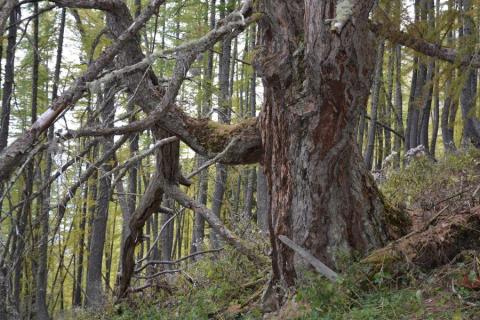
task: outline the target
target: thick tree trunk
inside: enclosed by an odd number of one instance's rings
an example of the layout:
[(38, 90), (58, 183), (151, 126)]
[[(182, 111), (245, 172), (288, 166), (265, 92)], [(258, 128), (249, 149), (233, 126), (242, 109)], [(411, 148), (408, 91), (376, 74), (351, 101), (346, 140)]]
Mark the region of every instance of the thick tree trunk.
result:
[[(260, 24), (264, 50), (258, 62), (265, 86), (265, 103), (261, 121), (261, 129), (264, 148), (263, 162), (271, 193), (271, 235), (273, 250), (273, 268), (275, 280), (281, 279), (293, 286), (295, 277), (305, 264), (300, 257), (277, 239), (278, 235), (284, 235), (309, 251), (326, 264), (334, 268), (340, 253), (366, 252), (385, 243), (389, 237), (386, 227), (385, 208), (382, 198), (363, 162), (354, 139), (355, 123), (361, 110), (367, 103), (375, 61), (375, 49), (373, 40), (368, 30), (368, 17), (375, 0), (345, 1), (353, 5), (353, 17), (348, 18), (344, 27), (334, 31), (325, 21), (335, 19), (337, 1), (331, 0), (283, 1), (265, 0), (260, 9), (265, 15)], [(333, 21), (333, 27), (343, 24)]]

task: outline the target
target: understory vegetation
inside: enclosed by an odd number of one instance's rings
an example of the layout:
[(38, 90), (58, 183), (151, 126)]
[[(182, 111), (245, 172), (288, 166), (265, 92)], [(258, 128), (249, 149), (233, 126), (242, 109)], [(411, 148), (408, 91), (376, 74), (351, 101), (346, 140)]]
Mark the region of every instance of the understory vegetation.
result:
[[(279, 312), (265, 315), (267, 319), (345, 319), (357, 320), (378, 319), (477, 319), (480, 312), (480, 250), (463, 250), (447, 263), (432, 269), (426, 269), (405, 260), (393, 273), (383, 268), (372, 267), (368, 260), (345, 256), (340, 259), (341, 279), (335, 283), (310, 270), (298, 275), (296, 290), (285, 291), (286, 302)], [(111, 304), (101, 314), (82, 311), (65, 315), (67, 319), (114, 319), (118, 320), (157, 319), (261, 319), (264, 315), (261, 306), (261, 298), (269, 278), (269, 265), (261, 270), (231, 249), (226, 249), (213, 257), (206, 257), (184, 266), (185, 273), (166, 277), (155, 288), (133, 296), (128, 300), (117, 305)], [(441, 211), (447, 216), (454, 215), (460, 210), (477, 210), (480, 203), (480, 152), (472, 149), (467, 152), (448, 156), (440, 161), (433, 161), (427, 157), (420, 157), (401, 170), (387, 172), (387, 180), (379, 186), (388, 201), (407, 210), (413, 221), (412, 229), (422, 229), (434, 215)]]

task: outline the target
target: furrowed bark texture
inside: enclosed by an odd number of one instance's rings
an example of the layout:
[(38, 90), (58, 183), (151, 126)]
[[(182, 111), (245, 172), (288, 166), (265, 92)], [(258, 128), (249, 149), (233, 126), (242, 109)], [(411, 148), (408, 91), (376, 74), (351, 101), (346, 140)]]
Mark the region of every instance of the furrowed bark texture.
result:
[(283, 1), (265, 0), (260, 11), (266, 14), (259, 24), (264, 48), (258, 60), (265, 88), (265, 103), (261, 121), (261, 130), (264, 149), (263, 162), (271, 194), (271, 234), (273, 249), (273, 265), (274, 277), (284, 280), (287, 285), (293, 285), (296, 273), (305, 264), (300, 257), (277, 239), (278, 235), (285, 235), (331, 267), (335, 267), (337, 253), (366, 252), (385, 243), (388, 238), (385, 226), (385, 210), (381, 196), (364, 165), (354, 139), (355, 123), (360, 111), (365, 108), (371, 85), (375, 53), (374, 44), (368, 30), (368, 15), (374, 1), (353, 1), (353, 16), (339, 32), (332, 31), (326, 20), (335, 18), (337, 1), (329, 0), (321, 1), (307, 0)]

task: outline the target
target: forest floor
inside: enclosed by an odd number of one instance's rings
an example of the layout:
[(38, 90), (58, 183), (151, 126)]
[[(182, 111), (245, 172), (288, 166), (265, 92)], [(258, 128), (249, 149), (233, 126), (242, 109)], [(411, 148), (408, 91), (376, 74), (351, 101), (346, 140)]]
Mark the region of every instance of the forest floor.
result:
[[(407, 211), (412, 219), (411, 232), (384, 248), (363, 259), (343, 257), (340, 269), (341, 280), (334, 283), (308, 271), (300, 275), (295, 292), (286, 292), (287, 301), (278, 313), (262, 314), (260, 303), (262, 293), (268, 280), (268, 264), (262, 271), (230, 249), (226, 249), (214, 259), (206, 257), (194, 263), (184, 266), (185, 273), (163, 279), (159, 283), (156, 291), (145, 291), (133, 297), (126, 303), (111, 306), (100, 314), (75, 314), (75, 319), (212, 319), (429, 319), (480, 319), (480, 153), (474, 151), (464, 154), (451, 156), (437, 162), (424, 158), (418, 159), (406, 168), (396, 172), (387, 173), (388, 179), (380, 185), (388, 203)], [(261, 238), (256, 231), (249, 231), (248, 238), (257, 237), (260, 244)], [(266, 251), (266, 243), (261, 243), (259, 250)]]

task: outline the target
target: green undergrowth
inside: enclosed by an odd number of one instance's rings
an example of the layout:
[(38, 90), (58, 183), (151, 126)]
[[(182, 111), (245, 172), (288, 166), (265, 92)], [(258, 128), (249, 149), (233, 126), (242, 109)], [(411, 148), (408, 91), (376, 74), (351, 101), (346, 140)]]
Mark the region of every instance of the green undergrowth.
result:
[[(333, 283), (312, 272), (305, 272), (299, 275), (296, 292), (292, 294), (279, 313), (266, 315), (265, 319), (302, 319), (308, 320), (319, 319), (325, 320), (422, 319), (441, 320), (478, 319), (480, 308), (476, 307), (480, 297), (477, 291), (466, 288), (461, 285), (463, 277), (474, 269), (475, 257), (471, 255), (469, 259), (461, 259), (450, 266), (426, 273), (417, 272), (408, 274), (399, 279), (386, 272), (379, 272), (369, 279), (365, 276), (368, 271), (367, 267), (358, 262), (349, 261), (349, 272), (344, 272), (340, 281)], [(258, 290), (262, 290), (265, 283), (259, 279), (265, 278), (266, 272), (261, 272), (248, 262), (230, 252), (215, 260), (205, 259), (188, 270), (190, 277), (196, 279), (195, 286), (180, 277), (171, 285), (177, 286), (171, 295), (162, 292), (154, 294), (149, 293), (131, 298), (128, 302), (106, 308), (102, 313), (77, 315), (71, 319), (104, 319), (127, 320), (173, 319), (264, 319), (258, 300), (246, 307), (242, 307)], [(246, 288), (245, 286), (250, 283), (257, 283)]]
[[(170, 287), (170, 293), (165, 290), (150, 290), (130, 296), (128, 300), (120, 304), (107, 306), (101, 313), (76, 313), (72, 319), (88, 320), (99, 319), (133, 320), (168, 319), (198, 319), (223, 318), (230, 310), (237, 310), (251, 298), (264, 284), (269, 266), (267, 265), (260, 269), (232, 249), (225, 248), (224, 252), (214, 259), (206, 256), (199, 261), (183, 267), (185, 273), (162, 279), (161, 284)], [(243, 319), (260, 319), (260, 309), (252, 307), (246, 311)]]
[[(469, 277), (475, 284), (480, 268), (480, 252), (468, 252), (446, 266), (433, 270), (418, 270), (410, 266), (402, 276), (395, 276), (383, 270), (373, 275), (369, 273), (368, 267), (348, 258), (343, 258), (340, 281), (333, 283), (313, 273), (305, 272), (299, 275), (295, 293), (290, 294), (287, 301), (278, 313), (264, 315), (261, 310), (259, 293), (265, 288), (270, 268), (269, 264), (259, 269), (232, 249), (227, 249), (216, 258), (204, 257), (199, 261), (182, 266), (186, 273), (162, 280), (172, 290), (148, 290), (140, 294), (131, 295), (129, 300), (119, 305), (109, 305), (99, 314), (77, 314), (71, 319), (105, 319), (128, 320), (165, 319), (264, 319), (322, 319), (326, 320), (413, 319), (480, 319), (480, 288), (469, 288), (464, 279)], [(451, 198), (459, 193), (476, 188), (480, 182), (480, 152), (470, 151), (434, 162), (426, 158), (417, 159), (407, 167), (397, 172), (388, 172), (388, 180), (380, 186), (388, 204), (410, 208), (421, 207), (423, 202), (431, 202), (435, 205), (447, 198), (452, 207), (455, 201), (462, 202), (462, 196), (471, 202), (471, 193)]]
[[(466, 300), (477, 292), (459, 287), (454, 292), (437, 279), (436, 271), (428, 275), (424, 275), (426, 279), (412, 281), (407, 285), (396, 285), (389, 274), (377, 274), (369, 285), (361, 284), (354, 280), (357, 277), (347, 278), (336, 283), (332, 283), (313, 274), (307, 274), (303, 279), (299, 281), (297, 293), (289, 304), (296, 311), (287, 310), (290, 306), (286, 305), (287, 311), (284, 315), (280, 315), (277, 319), (322, 319), (326, 320), (341, 319), (358, 320), (381, 319), (429, 319), (433, 320), (440, 319), (479, 319), (480, 309), (472, 304), (466, 304)], [(451, 280), (456, 281), (461, 278), (451, 275)], [(462, 266), (453, 266), (452, 269), (462, 270)]]
[(398, 171), (392, 171), (387, 172), (388, 178), (380, 187), (390, 205), (401, 207), (407, 207), (425, 205), (433, 205), (456, 194), (474, 187), (471, 185), (479, 181), (480, 169), (480, 152), (477, 148), (454, 155), (447, 155), (443, 158), (435, 162), (426, 157), (414, 160), (411, 164)]

